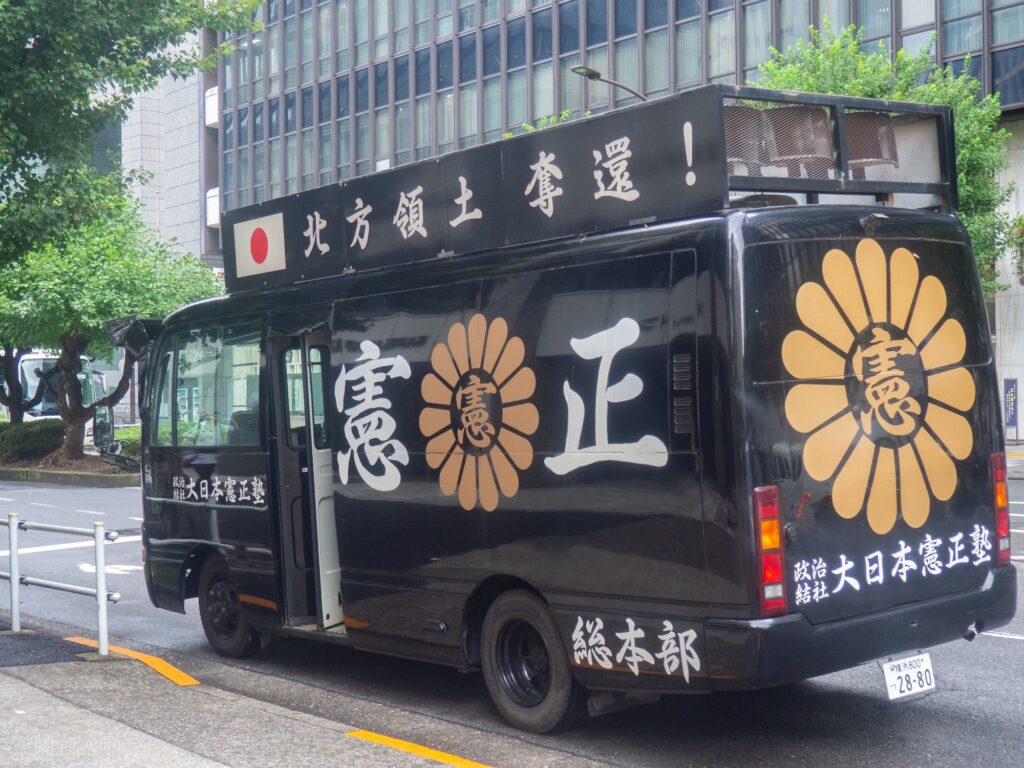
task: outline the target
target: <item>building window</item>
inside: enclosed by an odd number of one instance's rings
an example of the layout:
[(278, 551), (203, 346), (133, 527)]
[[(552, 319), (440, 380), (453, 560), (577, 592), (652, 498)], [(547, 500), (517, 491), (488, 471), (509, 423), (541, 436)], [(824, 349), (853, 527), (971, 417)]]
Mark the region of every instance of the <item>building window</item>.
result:
[(297, 72), (296, 68), (297, 60), (297, 48), (296, 27), (295, 18), (285, 19), (284, 26), (284, 82), (283, 89), (288, 90), (295, 87), (297, 83)]
[(992, 45), (994, 46), (1024, 40), (1024, 3), (1012, 4), (1013, 0), (992, 0), (991, 6), (998, 9), (991, 12)]
[(354, 0), (355, 59), (354, 63), (357, 68), (366, 65), (369, 61), (369, 0)]
[(771, 7), (770, 0), (762, 0), (743, 7), (744, 41), (743, 52), (744, 82), (756, 79), (759, 65), (768, 60), (771, 44)]
[(945, 56), (952, 56), (980, 50), (982, 46), (982, 29), (981, 0), (944, 0), (943, 5), (942, 48)]
[(553, 54), (551, 8), (531, 13), (532, 34), (533, 88), (533, 101), (531, 113), (531, 119), (535, 121), (552, 114), (554, 110), (554, 95), (552, 58)]
[(848, 26), (850, 22), (850, 17), (849, 0), (818, 0), (817, 26), (821, 27), (826, 19), (830, 22), (832, 29), (837, 33)]
[(809, 6), (808, 0), (779, 0), (779, 22), (778, 49), (784, 51), (799, 40), (806, 40), (810, 23)]
[(347, 72), (351, 66), (350, 48), (352, 44), (350, 34), (351, 28), (349, 14), (350, 9), (349, 0), (338, 0), (335, 7), (335, 23), (337, 38), (337, 44), (336, 67), (338, 72)]
[(1024, 46), (994, 52), (991, 57), (992, 69), (992, 89), (999, 92), (1001, 104), (1005, 107), (1011, 105), (1018, 105), (1024, 102)]
[(356, 175), (360, 176), (370, 172), (371, 143), (369, 109), (370, 100), (369, 71), (364, 68), (355, 72), (355, 147)]
[(521, 17), (507, 22), (506, 33), (507, 105), (506, 105), (508, 125), (510, 129), (517, 129), (528, 120), (526, 71), (526, 41), (525, 18)]
[(560, 102), (556, 111), (568, 110), (573, 118), (581, 115), (583, 104), (583, 79), (571, 71), (573, 66), (578, 65), (581, 40), (580, 28), (580, 0), (569, 0), (558, 5), (558, 43), (560, 56), (559, 61), (559, 90)]
[(374, 58), (377, 62), (389, 56), (390, 52), (390, 45), (388, 8), (389, 4), (388, 0), (374, 0), (373, 8), (374, 50)]
[(453, 83), (453, 43), (449, 41), (437, 45), (435, 54), (436, 110), (435, 122), (437, 134), (437, 143), (438, 153), (442, 154), (451, 151), (454, 147), (454, 106)]
[(720, 0), (710, 0), (710, 5), (729, 9), (708, 16), (708, 76), (711, 82), (735, 82), (736, 50), (736, 15), (731, 3), (725, 3)]
[[(608, 75), (608, 10), (606, 0), (585, 0), (585, 19), (586, 41), (585, 64), (589, 67)], [(609, 101), (609, 85), (598, 81), (589, 81), (585, 84), (586, 94), (586, 104), (600, 112)]]
[(329, 6), (320, 4), (317, 9), (317, 39), (318, 79), (330, 78), (332, 61), (331, 50), (332, 46), (331, 35), (331, 18)]
[(684, 86), (688, 87), (695, 83), (701, 82), (703, 69), (703, 48), (701, 38), (701, 30), (700, 9), (698, 0), (675, 0), (675, 18), (677, 22), (675, 29), (676, 79), (677, 87)]
[(892, 19), (891, 10), (892, 0), (859, 0), (859, 21), (863, 28), (863, 49), (869, 53), (877, 51), (883, 46), (887, 51), (891, 51), (891, 33)]

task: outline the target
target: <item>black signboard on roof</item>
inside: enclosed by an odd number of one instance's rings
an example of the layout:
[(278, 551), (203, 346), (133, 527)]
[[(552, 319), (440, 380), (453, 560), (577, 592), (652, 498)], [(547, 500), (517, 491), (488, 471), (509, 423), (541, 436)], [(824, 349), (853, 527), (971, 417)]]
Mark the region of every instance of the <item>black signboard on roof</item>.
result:
[(682, 217), (721, 208), (726, 193), (720, 97), (714, 89), (702, 88), (657, 101), (447, 155), (442, 157), (230, 211), (222, 219), (226, 287), (233, 292), (418, 261)]

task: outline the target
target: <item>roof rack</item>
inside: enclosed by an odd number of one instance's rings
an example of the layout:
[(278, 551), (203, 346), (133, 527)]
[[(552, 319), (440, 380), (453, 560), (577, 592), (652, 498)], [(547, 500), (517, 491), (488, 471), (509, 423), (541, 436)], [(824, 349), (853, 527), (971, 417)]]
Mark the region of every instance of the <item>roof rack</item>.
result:
[(817, 195), (871, 195), (880, 203), (894, 204), (900, 195), (919, 195), (916, 201), (947, 212), (957, 210), (955, 159), (951, 108), (944, 106), (781, 91), (735, 86), (719, 86), (721, 94), (728, 189), (761, 192), (802, 193), (813, 203)]
[(802, 195), (807, 202), (874, 199), (877, 203), (955, 211), (957, 199), (952, 114), (948, 107), (715, 85), (688, 90), (670, 97), (227, 212), (222, 219), (226, 287), (235, 292), (523, 244), (709, 214), (740, 205), (778, 204)]

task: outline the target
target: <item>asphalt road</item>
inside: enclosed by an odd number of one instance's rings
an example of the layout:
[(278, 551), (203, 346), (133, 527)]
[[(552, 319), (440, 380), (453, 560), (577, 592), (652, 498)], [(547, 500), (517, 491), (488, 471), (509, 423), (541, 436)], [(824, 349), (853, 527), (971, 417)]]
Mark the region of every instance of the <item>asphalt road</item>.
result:
[[(542, 738), (509, 729), (491, 707), (480, 675), (464, 675), (449, 669), (305, 641), (275, 641), (254, 659), (229, 663), (208, 650), (192, 600), (186, 616), (156, 610), (149, 604), (141, 574), (139, 535), (141, 508), (138, 489), (92, 490), (0, 483), (0, 516), (14, 510), (27, 520), (90, 527), (97, 519), (123, 536), (106, 548), (108, 588), (122, 593), (122, 601), (109, 609), (112, 642), (169, 657), (208, 685), (384, 733), (396, 733), (414, 721), (434, 747), (494, 766), (547, 765), (697, 766), (712, 765), (955, 766), (986, 763), (1018, 765), (1024, 752), (1024, 604), (1012, 624), (972, 642), (956, 641), (931, 650), (939, 691), (916, 701), (888, 702), (878, 665), (869, 664), (793, 686), (755, 693), (668, 698), (658, 703), (597, 718), (568, 733)], [(95, 632), (95, 605), (88, 599), (30, 587), (22, 587), (23, 615), (53, 628), (79, 627)], [(92, 552), (88, 547), (24, 553), (22, 573), (87, 584), (91, 578)], [(1010, 482), (1014, 553), (1024, 567), (1024, 482)], [(76, 541), (38, 532), (22, 532), (21, 549)], [(0, 553), (6, 555), (5, 531), (0, 530)], [(6, 588), (0, 586), (0, 605), (6, 605)]]

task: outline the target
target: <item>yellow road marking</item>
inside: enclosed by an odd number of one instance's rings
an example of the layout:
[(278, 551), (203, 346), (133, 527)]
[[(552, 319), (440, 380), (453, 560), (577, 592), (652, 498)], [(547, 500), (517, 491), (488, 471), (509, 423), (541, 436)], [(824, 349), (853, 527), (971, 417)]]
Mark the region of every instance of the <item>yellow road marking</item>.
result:
[[(199, 685), (200, 682), (167, 662), (157, 657), (131, 650), (111, 645), (108, 651), (124, 656), (138, 660), (179, 686), (190, 686)], [(82, 637), (68, 637), (63, 640), (98, 649), (98, 642), (91, 639)]]
[(1024, 453), (1020, 452), (1010, 452), (1005, 454), (1007, 455), (1005, 456), (1012, 457), (1024, 457)]
[(459, 768), (488, 768), (488, 766), (453, 755), (425, 747), (414, 743), (363, 730), (347, 732), (347, 736), (385, 746), (434, 761), (442, 764)]

